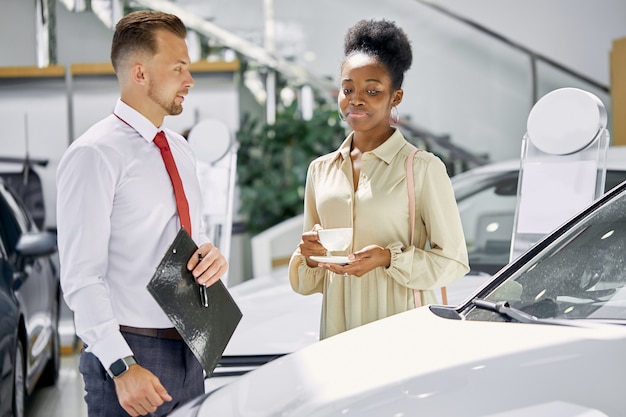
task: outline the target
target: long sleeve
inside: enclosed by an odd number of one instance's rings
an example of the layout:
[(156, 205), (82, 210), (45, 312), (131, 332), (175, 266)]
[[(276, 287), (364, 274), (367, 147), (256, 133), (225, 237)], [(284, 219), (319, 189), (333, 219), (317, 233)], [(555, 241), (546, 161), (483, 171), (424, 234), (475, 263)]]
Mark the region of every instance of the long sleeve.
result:
[[(289, 262), (289, 279), (293, 290), (298, 293), (305, 295), (323, 292), (323, 289), (326, 270), (316, 267), (312, 268), (307, 265), (304, 256), (300, 254), (299, 248), (296, 248)], [(305, 186), (304, 207), (304, 217), (303, 232), (311, 230), (315, 224), (319, 224), (320, 222), (315, 205), (314, 184), (313, 175), (310, 168), (309, 169)]]
[(133, 354), (118, 330), (119, 326), (112, 307), (109, 289), (105, 281), (109, 256), (109, 242), (111, 231), (110, 219), (113, 203), (116, 178), (111, 169), (95, 149), (86, 147), (73, 147), (65, 156), (57, 171), (57, 185), (58, 193), (57, 204), (59, 252), (62, 273), (61, 280), (65, 299), (71, 310), (75, 312), (75, 324), (78, 335), (92, 352), (103, 359), (105, 364), (119, 357), (123, 357)]
[(386, 247), (391, 250), (392, 256), (391, 264), (387, 271), (390, 276), (402, 285), (413, 289), (430, 290), (449, 285), (461, 278), (469, 271), (466, 245), (459, 214), (452, 186), (444, 165), (439, 159), (418, 153), (415, 162), (416, 199), (415, 226), (414, 233), (415, 241), (413, 246), (404, 246), (402, 242), (394, 242)]

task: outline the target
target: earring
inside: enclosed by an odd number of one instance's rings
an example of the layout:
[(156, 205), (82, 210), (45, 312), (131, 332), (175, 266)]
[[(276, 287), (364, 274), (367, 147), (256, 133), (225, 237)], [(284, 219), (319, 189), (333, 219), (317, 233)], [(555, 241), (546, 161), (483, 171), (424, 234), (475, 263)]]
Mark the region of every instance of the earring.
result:
[[(393, 106), (391, 110), (391, 118), (394, 124), (397, 124), (399, 120), (399, 115), (398, 111), (397, 106)], [(395, 111), (395, 116), (394, 113), (394, 109)]]
[(341, 121), (344, 121), (345, 123), (345, 118), (343, 114), (340, 109), (336, 110), (338, 111), (339, 119), (340, 117)]

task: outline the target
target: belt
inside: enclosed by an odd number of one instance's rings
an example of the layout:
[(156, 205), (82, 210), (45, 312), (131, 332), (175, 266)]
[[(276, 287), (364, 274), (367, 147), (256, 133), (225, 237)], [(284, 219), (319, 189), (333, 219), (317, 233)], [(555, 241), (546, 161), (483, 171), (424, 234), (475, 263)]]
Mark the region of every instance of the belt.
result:
[(152, 328), (139, 328), (122, 325), (120, 325), (120, 331), (123, 332), (145, 336), (163, 339), (176, 340), (183, 340), (181, 336), (175, 328), (156, 329)]

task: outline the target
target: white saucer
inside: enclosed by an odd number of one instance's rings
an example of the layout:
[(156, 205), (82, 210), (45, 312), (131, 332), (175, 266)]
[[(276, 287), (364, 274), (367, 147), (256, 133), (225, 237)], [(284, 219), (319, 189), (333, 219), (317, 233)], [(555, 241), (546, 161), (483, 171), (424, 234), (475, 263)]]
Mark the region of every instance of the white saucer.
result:
[(311, 256), (310, 259), (316, 262), (323, 263), (328, 263), (344, 265), (348, 264), (352, 262), (348, 258), (348, 256)]

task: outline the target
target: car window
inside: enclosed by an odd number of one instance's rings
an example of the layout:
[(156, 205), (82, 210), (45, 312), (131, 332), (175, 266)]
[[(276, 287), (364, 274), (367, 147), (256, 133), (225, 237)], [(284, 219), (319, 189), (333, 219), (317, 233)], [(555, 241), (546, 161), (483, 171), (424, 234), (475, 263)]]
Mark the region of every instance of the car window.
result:
[(29, 224), (28, 218), (21, 208), (17, 201), (1, 183), (0, 185), (0, 220), (1, 224), (0, 237), (4, 246), (9, 254), (12, 254), (23, 231), (28, 230)]
[[(460, 175), (453, 179), (453, 183), (467, 246), (470, 266), (473, 273), (494, 274), (509, 262), (511, 241), (517, 200), (518, 171), (497, 171), (468, 175)], [(626, 180), (626, 171), (611, 170), (606, 173), (605, 191), (609, 190)]]
[[(622, 192), (620, 196), (598, 210), (553, 243), (535, 258), (526, 263), (485, 298), (493, 302), (506, 301), (513, 307), (540, 318), (579, 319), (588, 318), (608, 320), (626, 320), (626, 192)], [(468, 315), (467, 319), (482, 320), (494, 320), (494, 314), (484, 310), (475, 310)]]
[(473, 273), (483, 273), (492, 274), (496, 272), (509, 261), (511, 240), (515, 210), (516, 206), (517, 172), (502, 172), (495, 174), (491, 173), (476, 177), (469, 181), (455, 184), (455, 193), (457, 197), (458, 206), (467, 246), (470, 265)]
[(624, 181), (626, 181), (626, 171), (610, 170), (612, 171), (607, 171), (606, 175), (605, 184), (605, 193), (618, 185)]
[(5, 240), (3, 236), (4, 236), (4, 222), (3, 224), (1, 217), (0, 219), (0, 262), (2, 259), (6, 259), (8, 255), (7, 254)]

